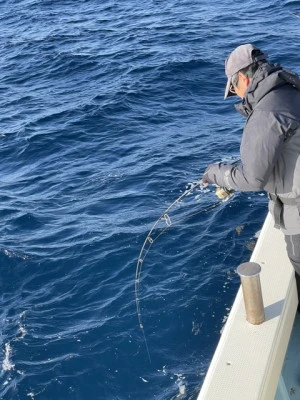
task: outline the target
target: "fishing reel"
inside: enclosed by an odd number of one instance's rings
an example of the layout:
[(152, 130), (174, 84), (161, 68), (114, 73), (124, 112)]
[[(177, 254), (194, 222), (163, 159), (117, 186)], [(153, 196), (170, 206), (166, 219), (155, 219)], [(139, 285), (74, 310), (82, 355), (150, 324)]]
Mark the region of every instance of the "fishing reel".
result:
[(234, 191), (234, 190), (226, 188), (227, 187), (219, 187), (219, 185), (216, 189), (216, 194), (219, 199), (223, 200), (227, 198), (229, 198), (233, 195)]
[[(216, 191), (215, 193), (218, 198), (222, 200), (227, 199), (228, 199), (234, 194), (234, 190), (223, 187), (218, 186), (216, 187)], [(205, 188), (208, 186), (208, 183), (203, 183), (203, 181), (201, 180), (199, 181), (200, 187)]]

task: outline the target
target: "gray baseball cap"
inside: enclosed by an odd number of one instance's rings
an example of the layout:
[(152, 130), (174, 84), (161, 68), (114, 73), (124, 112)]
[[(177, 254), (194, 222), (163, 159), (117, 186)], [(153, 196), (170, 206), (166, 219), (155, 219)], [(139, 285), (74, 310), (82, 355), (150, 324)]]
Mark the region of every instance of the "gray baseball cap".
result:
[(235, 93), (230, 92), (230, 87), (232, 83), (232, 79), (233, 75), (244, 68), (248, 67), (248, 66), (257, 61), (265, 60), (269, 57), (259, 49), (251, 44), (245, 44), (237, 47), (227, 58), (225, 62), (225, 73), (228, 78), (226, 87), (225, 92), (224, 99), (228, 98), (227, 97), (235, 95)]

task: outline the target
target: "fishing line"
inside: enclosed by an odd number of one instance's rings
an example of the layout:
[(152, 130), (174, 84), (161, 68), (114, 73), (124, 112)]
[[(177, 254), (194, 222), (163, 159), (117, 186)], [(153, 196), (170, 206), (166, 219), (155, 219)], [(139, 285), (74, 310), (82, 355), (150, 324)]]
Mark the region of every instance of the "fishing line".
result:
[[(225, 192), (225, 196), (211, 205), (203, 208), (202, 209), (171, 221), (171, 219), (169, 215), (169, 211), (185, 197), (191, 193), (192, 193), (195, 188), (200, 187), (201, 190), (205, 187), (202, 182), (202, 179), (194, 184), (174, 201), (161, 215), (158, 219), (153, 225), (146, 238), (142, 246), (138, 259), (136, 268), (135, 281), (135, 295), (137, 314), (140, 327), (143, 333), (144, 342), (146, 347), (147, 352), (149, 361), (151, 364), (151, 358), (147, 341), (142, 320), (140, 305), (139, 292), (139, 286), (142, 268), (144, 261), (154, 242), (164, 233), (172, 226), (178, 223), (191, 217), (208, 211), (218, 206), (229, 199), (233, 194), (233, 192)], [(155, 229), (160, 222), (163, 222), (167, 225), (157, 233), (155, 235)]]

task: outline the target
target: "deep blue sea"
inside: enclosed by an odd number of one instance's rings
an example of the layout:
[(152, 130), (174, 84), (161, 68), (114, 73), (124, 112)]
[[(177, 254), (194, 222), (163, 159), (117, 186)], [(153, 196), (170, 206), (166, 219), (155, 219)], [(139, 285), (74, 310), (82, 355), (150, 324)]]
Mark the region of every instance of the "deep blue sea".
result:
[[(0, 398), (4, 400), (147, 400), (196, 399), (239, 285), (236, 269), (239, 264), (249, 259), (267, 211), (267, 198), (261, 193), (237, 193), (228, 201), (199, 214), (217, 201), (213, 187), (204, 191), (196, 190), (171, 209), (169, 214), (172, 224), (152, 245), (144, 260), (138, 287), (138, 297), (144, 329), (140, 328), (136, 309), (135, 278), (138, 257), (147, 234), (160, 215), (194, 182), (200, 179), (208, 163), (224, 160), (231, 162), (239, 157), (239, 146), (244, 120), (233, 108), (236, 99), (223, 100), (225, 84), (224, 59), (237, 45), (251, 42), (267, 52), (271, 60), (300, 73), (300, 1), (265, 1), (151, 0), (144, 2), (133, 0), (1, 0), (0, 5), (0, 169)], [(179, 386), (185, 384), (186, 394), (180, 395)], [(148, 356), (143, 334), (147, 341), (151, 363)], [(190, 217), (174, 223), (181, 216)]]

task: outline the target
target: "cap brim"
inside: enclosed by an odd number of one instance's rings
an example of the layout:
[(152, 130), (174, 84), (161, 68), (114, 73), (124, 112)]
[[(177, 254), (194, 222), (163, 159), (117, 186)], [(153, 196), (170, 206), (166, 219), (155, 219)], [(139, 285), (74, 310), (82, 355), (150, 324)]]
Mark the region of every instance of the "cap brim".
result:
[(227, 97), (234, 96), (237, 94), (231, 92), (230, 90), (231, 84), (231, 77), (229, 77), (227, 81), (226, 88), (225, 87), (224, 101)]

